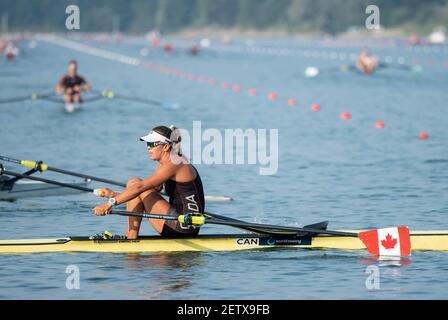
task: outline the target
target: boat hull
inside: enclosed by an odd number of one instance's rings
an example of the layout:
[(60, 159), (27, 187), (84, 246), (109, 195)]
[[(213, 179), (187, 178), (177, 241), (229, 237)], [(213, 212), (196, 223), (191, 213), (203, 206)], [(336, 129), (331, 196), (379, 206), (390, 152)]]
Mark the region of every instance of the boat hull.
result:
[[(86, 237), (77, 237), (54, 239), (14, 240), (0, 240), (0, 253), (23, 253), (46, 252), (100, 252), (123, 253), (159, 252), (213, 251), (231, 251), (291, 248), (358, 250), (366, 248), (358, 238), (352, 237), (330, 236), (323, 235), (310, 237), (286, 237), (266, 236), (247, 234), (239, 235), (204, 235), (193, 238), (163, 238), (159, 236), (142, 237), (136, 240), (91, 240)], [(416, 231), (411, 234), (411, 246), (413, 250), (425, 250), (448, 251), (448, 231)]]
[(82, 109), (82, 107), (80, 103), (66, 103), (65, 102), (64, 107), (65, 112), (70, 113), (72, 113), (78, 111)]

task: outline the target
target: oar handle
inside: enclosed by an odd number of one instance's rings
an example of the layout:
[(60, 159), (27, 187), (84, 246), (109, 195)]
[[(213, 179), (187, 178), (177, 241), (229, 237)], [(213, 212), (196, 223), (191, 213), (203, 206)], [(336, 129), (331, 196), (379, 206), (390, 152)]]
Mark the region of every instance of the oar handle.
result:
[(195, 215), (190, 213), (179, 215), (171, 215), (157, 214), (141, 212), (133, 212), (117, 210), (111, 210), (108, 214), (112, 214), (124, 216), (128, 216), (146, 218), (154, 219), (175, 220), (187, 225), (201, 225), (205, 224), (205, 217), (201, 215)]

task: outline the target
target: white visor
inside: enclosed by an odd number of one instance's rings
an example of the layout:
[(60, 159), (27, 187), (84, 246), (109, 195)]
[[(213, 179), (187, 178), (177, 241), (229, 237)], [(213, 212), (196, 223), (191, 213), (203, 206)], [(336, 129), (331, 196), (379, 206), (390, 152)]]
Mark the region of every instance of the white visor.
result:
[(140, 138), (141, 141), (150, 142), (160, 142), (165, 143), (172, 144), (172, 141), (159, 133), (151, 130), (147, 135)]

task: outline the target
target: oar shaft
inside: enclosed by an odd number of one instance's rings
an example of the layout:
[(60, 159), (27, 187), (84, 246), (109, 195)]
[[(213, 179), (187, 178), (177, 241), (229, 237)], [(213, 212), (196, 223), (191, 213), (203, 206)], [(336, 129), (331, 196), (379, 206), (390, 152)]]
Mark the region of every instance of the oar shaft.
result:
[(201, 215), (202, 216), (191, 215), (193, 214), (172, 215), (156, 214), (146, 213), (134, 212), (115, 210), (111, 210), (108, 214), (112, 214), (124, 216), (128, 216), (145, 218), (156, 219), (173, 220), (190, 225), (203, 225), (205, 221), (205, 217)]
[(176, 220), (191, 225), (197, 225), (210, 224), (231, 226), (231, 227), (260, 229), (282, 231), (306, 233), (323, 234), (348, 237), (358, 237), (357, 233), (344, 232), (340, 231), (334, 231), (310, 228), (301, 228), (281, 226), (273, 225), (250, 223), (235, 219), (221, 220), (210, 215), (208, 216), (197, 216), (189, 214), (186, 214), (178, 216), (155, 214), (132, 212), (114, 210), (109, 213), (126, 216), (133, 216), (145, 218), (149, 218), (171, 220)]
[(379, 68), (392, 68), (404, 70), (412, 70), (412, 67), (407, 65), (401, 64), (396, 64), (380, 62), (378, 65)]
[(122, 211), (117, 210), (113, 210), (109, 213), (111, 214), (123, 216), (128, 216), (146, 218), (158, 219), (173, 220), (178, 220), (179, 216), (170, 215), (154, 214), (136, 212)]
[(0, 104), (7, 103), (19, 102), (23, 101), (32, 100), (44, 99), (52, 96), (56, 94), (53, 92), (50, 93), (42, 94), (37, 93), (33, 93), (30, 95), (23, 96), (10, 98), (0, 100)]
[(94, 176), (79, 173), (49, 166), (44, 163), (38, 163), (34, 161), (27, 160), (23, 160), (15, 159), (3, 156), (0, 156), (0, 160), (8, 161), (9, 162), (19, 164), (29, 168), (36, 168), (36, 166), (40, 166), (41, 171), (47, 171), (45, 170), (56, 172), (63, 174), (79, 177), (109, 184), (124, 187), (126, 187), (126, 184), (112, 180), (108, 179), (101, 178)]
[(72, 184), (60, 182), (43, 178), (40, 178), (33, 176), (26, 175), (8, 171), (3, 169), (2, 174), (4, 174), (9, 175), (26, 179), (43, 182), (46, 183), (74, 189), (87, 192), (94, 193), (94, 190), (90, 188), (80, 186)]
[(63, 174), (70, 175), (83, 178), (92, 180), (118, 186), (125, 187), (126, 187), (126, 184), (116, 181), (97, 177), (70, 171), (53, 167), (48, 166), (47, 169), (51, 171), (56, 172)]
[(145, 104), (150, 104), (160, 106), (164, 105), (163, 104), (163, 103), (159, 101), (147, 98), (136, 97), (119, 94), (117, 94), (112, 91), (104, 91), (100, 93), (104, 98), (112, 99), (114, 99), (112, 98), (138, 102)]
[[(112, 180), (98, 177), (80, 173), (58, 168), (49, 166), (44, 163), (38, 163), (34, 161), (26, 160), (21, 160), (8, 157), (0, 155), (0, 160), (6, 161), (24, 166), (25, 167), (35, 169), (38, 165), (40, 171), (51, 171), (59, 173), (78, 177), (95, 181), (101, 182), (126, 188), (126, 184), (122, 182)], [(228, 196), (216, 195), (206, 195), (204, 200), (211, 202), (222, 202), (231, 201), (234, 199)], [(162, 192), (162, 195), (166, 195), (166, 193)]]

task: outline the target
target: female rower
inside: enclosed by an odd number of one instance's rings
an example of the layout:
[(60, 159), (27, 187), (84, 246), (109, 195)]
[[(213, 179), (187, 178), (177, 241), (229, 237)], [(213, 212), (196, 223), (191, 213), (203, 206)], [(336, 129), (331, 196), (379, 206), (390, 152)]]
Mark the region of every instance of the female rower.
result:
[[(147, 143), (147, 148), (151, 159), (159, 162), (155, 170), (151, 176), (145, 179), (133, 178), (128, 181), (126, 189), (122, 193), (114, 192), (107, 188), (102, 189), (102, 196), (110, 198), (108, 203), (97, 206), (93, 210), (96, 215), (104, 215), (109, 213), (113, 206), (126, 203), (127, 211), (160, 214), (180, 215), (186, 213), (203, 213), (205, 209), (203, 186), (198, 172), (194, 166), (188, 163), (187, 159), (182, 156), (180, 145), (181, 138), (178, 129), (174, 127), (159, 126), (154, 128), (145, 136), (139, 139)], [(183, 224), (173, 220), (149, 219), (150, 223), (160, 235), (170, 237), (187, 237), (196, 236), (199, 231), (199, 227)], [(126, 235), (129, 240), (138, 238), (142, 217), (127, 217), (127, 228)], [(159, 193), (163, 186), (169, 198), (169, 203)]]

